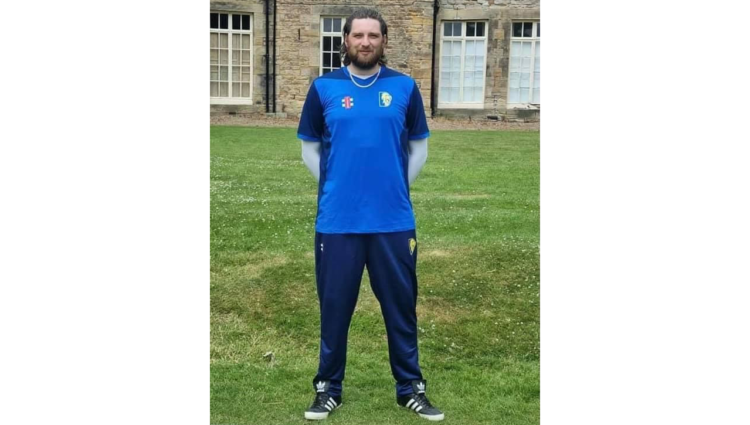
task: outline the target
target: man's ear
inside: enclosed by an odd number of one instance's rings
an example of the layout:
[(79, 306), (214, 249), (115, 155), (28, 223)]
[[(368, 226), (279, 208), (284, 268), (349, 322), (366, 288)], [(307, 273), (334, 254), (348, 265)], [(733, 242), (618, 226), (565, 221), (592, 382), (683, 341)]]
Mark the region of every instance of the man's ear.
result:
[(384, 40), (384, 43), (382, 44), (387, 45), (388, 39), (387, 34), (383, 36)]

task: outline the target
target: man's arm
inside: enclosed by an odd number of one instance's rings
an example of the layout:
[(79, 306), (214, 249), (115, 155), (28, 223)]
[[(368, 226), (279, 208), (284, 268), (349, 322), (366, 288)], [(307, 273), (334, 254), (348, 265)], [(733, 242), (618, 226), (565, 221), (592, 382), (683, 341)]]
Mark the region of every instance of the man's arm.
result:
[(312, 142), (301, 140), (302, 148), (302, 160), (318, 182), (320, 178), (320, 158), (321, 142)]
[(411, 140), (409, 144), (408, 179), (410, 187), (416, 179), (427, 159), (427, 153), (428, 139)]

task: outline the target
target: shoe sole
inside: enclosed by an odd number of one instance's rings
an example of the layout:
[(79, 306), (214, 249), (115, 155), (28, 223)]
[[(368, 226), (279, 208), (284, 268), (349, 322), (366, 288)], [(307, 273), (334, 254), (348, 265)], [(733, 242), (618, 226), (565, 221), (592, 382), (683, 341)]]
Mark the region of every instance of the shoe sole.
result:
[[(416, 412), (420, 417), (432, 421), (440, 421), (444, 420), (444, 414), (442, 413), (439, 415), (427, 415)], [(413, 410), (399, 404), (396, 405), (399, 407), (413, 412)]]
[(305, 412), (305, 419), (310, 420), (322, 420), (327, 418), (328, 416), (332, 411), (337, 409), (343, 405), (343, 403), (342, 403), (338, 405), (330, 412)]

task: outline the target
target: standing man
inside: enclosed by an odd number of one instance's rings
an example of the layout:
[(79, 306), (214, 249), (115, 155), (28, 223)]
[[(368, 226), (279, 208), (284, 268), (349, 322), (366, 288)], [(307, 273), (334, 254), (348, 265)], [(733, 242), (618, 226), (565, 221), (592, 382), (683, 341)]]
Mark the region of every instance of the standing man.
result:
[(426, 386), (418, 361), (416, 304), (417, 298), (417, 244), (414, 215), (409, 195), (409, 186), (416, 178), (426, 159), (428, 130), (421, 96), (415, 81), (408, 76), (386, 67), (387, 24), (379, 13), (371, 9), (358, 9), (345, 21), (341, 51), (344, 67), (317, 78), (310, 87), (303, 109), (298, 130), (304, 162), (319, 182), (315, 243), (316, 280), (321, 312), (321, 336), (319, 368), (313, 382), (316, 398), (305, 414), (306, 419), (323, 419), (342, 404), (342, 383), (344, 379), (348, 331), (357, 300), (363, 271), (367, 267), (373, 291), (380, 304), (387, 332), (391, 370), (396, 382), (396, 402), (431, 420), (443, 420), (444, 414), (431, 405), (425, 394)]

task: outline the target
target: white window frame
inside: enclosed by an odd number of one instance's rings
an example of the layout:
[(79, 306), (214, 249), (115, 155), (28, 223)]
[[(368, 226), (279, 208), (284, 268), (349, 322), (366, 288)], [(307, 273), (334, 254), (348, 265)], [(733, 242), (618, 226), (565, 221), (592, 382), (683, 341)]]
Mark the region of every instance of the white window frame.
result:
[[(254, 14), (249, 12), (242, 12), (234, 13), (226, 11), (212, 10), (209, 13), (228, 14), (229, 25), (229, 29), (222, 29), (210, 28), (210, 33), (224, 34), (228, 34), (228, 97), (210, 97), (210, 104), (215, 105), (253, 105), (254, 79), (254, 41), (253, 32), (255, 26), (254, 19)], [(251, 56), (250, 57), (250, 70), (251, 80), (249, 86), (249, 97), (232, 97), (232, 90), (233, 84), (232, 73), (232, 58), (233, 47), (232, 37), (236, 36), (246, 35), (250, 35)], [(250, 30), (239, 30), (231, 28), (233, 19), (233, 15), (250, 15)]]
[[(319, 57), (319, 76), (323, 74), (324, 65), (323, 58), (324, 37), (335, 37), (337, 36), (342, 38), (342, 45), (344, 41), (343, 34), (343, 29), (346, 21), (346, 17), (336, 16), (321, 16), (320, 22)], [(341, 30), (338, 32), (333, 31), (329, 32), (324, 32), (324, 19), (341, 19)], [(343, 60), (340, 67), (333, 70), (338, 69), (343, 66)], [(333, 68), (332, 66), (329, 68)]]
[[(484, 20), (467, 20), (463, 21), (455, 20), (443, 20), (440, 24), (440, 46), (439, 69), (443, 70), (443, 55), (442, 53), (443, 41), (461, 41), (461, 56), (459, 84), (459, 99), (463, 99), (464, 69), (464, 62), (466, 54), (466, 41), (484, 41), (484, 50), (482, 69), (482, 92), (484, 95), (486, 88), (486, 70), (487, 62), (488, 42), (489, 22)], [(438, 107), (446, 109), (485, 109), (485, 94), (481, 101), (469, 102), (464, 101), (452, 102), (441, 101), (440, 90), (442, 90), (438, 81)], [(468, 36), (466, 31), (467, 23), (476, 22), (480, 22), (484, 24), (484, 35), (480, 37), (474, 36)], [(461, 36), (445, 36), (444, 24), (449, 23), (453, 24), (461, 21), (462, 27)]]
[[(534, 73), (536, 58), (536, 50), (541, 37), (537, 35), (540, 21), (536, 20), (526, 20), (516, 20), (511, 23), (510, 41), (509, 50), (510, 52), (508, 66), (508, 98), (507, 107), (511, 109), (518, 108), (528, 109), (529, 106), (540, 108), (541, 102), (541, 97), (538, 103), (533, 103)], [(528, 97), (530, 101), (524, 103), (520, 102), (512, 103), (510, 101), (511, 79), (510, 79), (513, 54), (513, 41), (532, 42), (529, 84), (529, 92)], [(532, 37), (517, 37), (513, 35), (513, 23), (532, 23)]]

